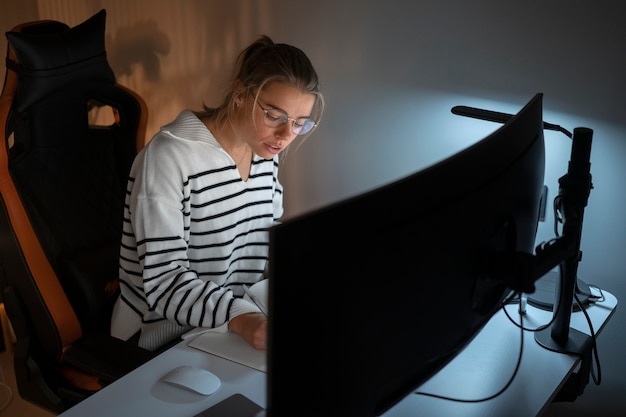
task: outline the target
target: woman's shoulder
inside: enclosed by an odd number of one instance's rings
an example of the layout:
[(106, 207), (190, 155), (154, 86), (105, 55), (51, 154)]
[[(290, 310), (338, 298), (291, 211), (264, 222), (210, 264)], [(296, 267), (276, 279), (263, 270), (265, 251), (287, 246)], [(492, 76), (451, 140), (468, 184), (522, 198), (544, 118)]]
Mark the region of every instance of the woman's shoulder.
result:
[(214, 145), (218, 143), (206, 126), (192, 110), (183, 110), (178, 114), (176, 118), (169, 123), (161, 127), (155, 137), (166, 135), (183, 141), (188, 141), (192, 142), (196, 141), (208, 143)]
[(159, 164), (167, 164), (172, 163), (177, 164), (181, 158), (185, 160), (190, 156), (199, 152), (206, 154), (214, 145), (214, 140), (202, 122), (190, 111), (183, 111), (171, 122), (165, 125), (155, 134), (141, 151), (138, 156), (139, 159), (147, 159)]

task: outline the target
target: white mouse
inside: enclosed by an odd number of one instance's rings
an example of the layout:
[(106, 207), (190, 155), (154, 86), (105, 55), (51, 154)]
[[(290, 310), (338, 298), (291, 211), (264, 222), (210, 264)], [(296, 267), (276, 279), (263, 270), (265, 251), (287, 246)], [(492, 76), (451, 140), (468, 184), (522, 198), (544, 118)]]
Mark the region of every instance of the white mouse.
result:
[(221, 383), (220, 379), (216, 375), (209, 371), (199, 367), (185, 365), (173, 369), (160, 379), (161, 381), (204, 395), (208, 395), (212, 394), (220, 387)]

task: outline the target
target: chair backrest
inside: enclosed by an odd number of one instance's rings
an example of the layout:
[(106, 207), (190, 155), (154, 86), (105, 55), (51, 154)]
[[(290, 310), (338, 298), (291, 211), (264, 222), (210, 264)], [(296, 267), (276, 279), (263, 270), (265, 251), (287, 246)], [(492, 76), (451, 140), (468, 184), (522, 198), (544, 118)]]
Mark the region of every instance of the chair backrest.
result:
[[(145, 104), (136, 94), (118, 84), (107, 61), (104, 40), (106, 12), (102, 10), (81, 24), (71, 28), (57, 21), (40, 21), (23, 24), (8, 32), (7, 70), (0, 102), (0, 115), (4, 144), (0, 149), (0, 283), (6, 308), (16, 335), (16, 355), (30, 356), (41, 362), (60, 360), (66, 347), (86, 333), (109, 332), (111, 309), (119, 290), (117, 286), (119, 246), (122, 227), (123, 208), (129, 169), (138, 150), (144, 145), (147, 114)], [(95, 116), (110, 122), (91, 123)]]

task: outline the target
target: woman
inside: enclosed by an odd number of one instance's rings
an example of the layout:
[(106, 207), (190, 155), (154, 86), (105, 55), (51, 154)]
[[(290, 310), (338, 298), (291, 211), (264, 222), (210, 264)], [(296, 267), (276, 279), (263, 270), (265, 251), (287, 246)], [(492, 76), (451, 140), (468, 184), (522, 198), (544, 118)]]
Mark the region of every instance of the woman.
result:
[(174, 121), (162, 128), (136, 157), (129, 178), (120, 255), (121, 294), (114, 309), (112, 320), (112, 335), (125, 340), (137, 340), (138, 345), (151, 350), (156, 350), (194, 327), (214, 328), (225, 325), (257, 349), (266, 349), (267, 318), (256, 305), (243, 298), (245, 288), (262, 280), (268, 257), (268, 230), (283, 214), (283, 190), (278, 178), (279, 156), (296, 137), (309, 135), (320, 120), (324, 105), (316, 72), (306, 55), (298, 48), (285, 44), (275, 44), (269, 37), (263, 36), (241, 52), (237, 60), (234, 75), (220, 106), (215, 108), (204, 107), (202, 112), (182, 111)]

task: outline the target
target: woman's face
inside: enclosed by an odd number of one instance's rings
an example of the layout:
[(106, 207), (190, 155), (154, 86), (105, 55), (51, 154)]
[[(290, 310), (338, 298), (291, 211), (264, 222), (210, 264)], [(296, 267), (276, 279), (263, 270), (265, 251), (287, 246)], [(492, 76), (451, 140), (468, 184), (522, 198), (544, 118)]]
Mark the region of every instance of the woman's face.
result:
[(315, 101), (315, 95), (301, 92), (298, 88), (283, 83), (275, 82), (267, 85), (260, 93), (256, 102), (253, 93), (241, 98), (245, 101), (243, 109), (238, 131), (246, 141), (254, 153), (265, 159), (270, 159), (281, 152), (298, 136), (293, 130), (299, 131), (304, 118), (310, 118)]

